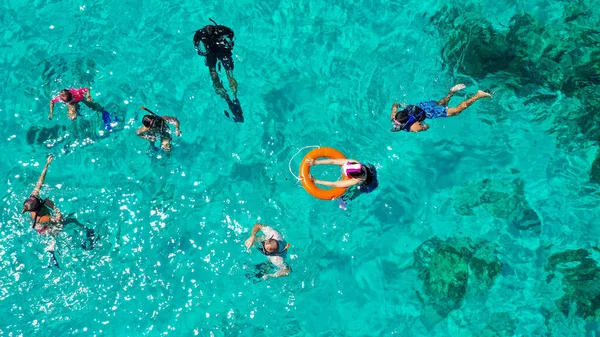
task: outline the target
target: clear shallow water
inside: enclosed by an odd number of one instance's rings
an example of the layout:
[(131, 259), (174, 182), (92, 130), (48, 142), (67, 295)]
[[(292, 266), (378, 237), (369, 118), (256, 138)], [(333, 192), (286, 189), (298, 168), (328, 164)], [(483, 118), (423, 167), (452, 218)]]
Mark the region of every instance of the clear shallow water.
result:
[[(151, 336), (162, 334), (214, 336), (280, 335), (301, 336), (481, 336), (507, 312), (514, 336), (555, 335), (579, 336), (599, 330), (579, 318), (544, 314), (544, 310), (557, 311), (555, 301), (564, 294), (560, 284), (545, 282), (548, 256), (556, 251), (591, 247), (600, 235), (596, 228), (597, 192), (587, 176), (597, 148), (589, 145), (572, 150), (560, 148), (550, 120), (535, 118), (543, 107), (528, 103), (498, 77), (478, 81), (443, 64), (440, 52), (447, 37), (432, 27), (431, 17), (445, 5), (432, 2), (246, 2), (224, 1), (220, 6), (187, 2), (93, 2), (82, 4), (11, 1), (2, 5), (0, 20), (4, 27), (0, 58), (4, 89), (0, 96), (4, 148), (0, 160), (6, 190), (0, 236), (2, 317), (0, 331), (5, 334)], [(430, 304), (422, 304), (423, 282), (413, 266), (417, 247), (432, 237), (463, 237), (494, 243), (503, 270), (485, 293), (467, 293), (460, 306), (442, 319), (433, 314)], [(380, 187), (374, 193), (357, 198), (344, 213), (332, 202), (315, 200), (297, 186), (287, 164), (297, 149), (309, 145), (330, 146), (379, 168)], [(81, 251), (76, 234), (68, 230), (59, 238), (61, 270), (46, 270), (45, 239), (33, 233), (19, 211), (38, 176), (48, 152), (57, 156), (49, 171), (44, 190), (64, 211), (96, 229), (102, 238), (94, 251)], [(235, 29), (235, 66), (245, 123), (236, 125), (222, 115), (226, 105), (213, 92), (206, 67), (192, 49), (192, 32), (208, 23), (208, 16)], [(494, 91), (494, 100), (477, 102), (459, 117), (432, 121), (430, 131), (420, 134), (389, 133), (390, 103), (440, 98), (457, 82), (466, 82), (468, 89), (454, 98), (453, 104), (479, 88)], [(245, 266), (262, 262), (263, 256), (243, 250), (243, 243), (256, 220), (277, 227), (291, 244), (291, 277), (253, 283), (244, 276)], [(90, 86), (96, 100), (126, 120), (112, 134), (100, 137), (101, 121), (84, 106), (76, 124), (67, 121), (63, 107), (57, 109), (53, 121), (47, 121), (48, 100), (63, 87)], [(181, 119), (183, 137), (175, 139), (172, 158), (149, 158), (146, 143), (134, 136), (141, 119), (140, 104)], [(542, 225), (533, 230), (517, 230), (503, 214), (519, 207), (486, 195), (470, 215), (456, 205), (481, 191), (485, 178), (521, 197), (538, 215)], [(535, 3), (470, 5), (474, 17), (490, 17), (494, 26), (505, 27), (515, 13), (526, 12), (549, 23), (562, 13), (553, 6)], [(296, 171), (303, 152), (291, 164)], [(572, 97), (556, 100), (573, 104)]]

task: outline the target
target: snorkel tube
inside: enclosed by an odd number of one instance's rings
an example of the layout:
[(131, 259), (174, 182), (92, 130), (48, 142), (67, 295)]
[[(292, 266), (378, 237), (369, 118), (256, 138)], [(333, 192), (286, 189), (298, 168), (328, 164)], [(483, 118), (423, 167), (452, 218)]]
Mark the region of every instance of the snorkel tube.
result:
[(154, 116), (157, 117), (161, 118), (160, 117), (162, 116), (160, 116), (154, 112), (148, 109), (144, 106), (141, 106), (141, 110), (142, 109), (148, 112)]

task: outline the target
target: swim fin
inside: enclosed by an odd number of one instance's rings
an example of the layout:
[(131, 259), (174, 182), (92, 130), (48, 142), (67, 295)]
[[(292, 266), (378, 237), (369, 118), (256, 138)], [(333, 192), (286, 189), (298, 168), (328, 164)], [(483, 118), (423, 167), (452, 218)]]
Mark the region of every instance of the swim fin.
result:
[(103, 111), (102, 112), (102, 118), (104, 123), (105, 129), (109, 131), (112, 130), (113, 126), (113, 122), (117, 122), (118, 120), (118, 119), (115, 115), (114, 119), (115, 120), (111, 119), (110, 113), (105, 110)]
[(100, 237), (96, 235), (94, 230), (90, 228), (86, 228), (86, 237), (83, 242), (81, 246), (83, 250), (91, 250), (94, 248), (95, 244), (99, 238)]
[(54, 267), (52, 266), (59, 268), (57, 269), (61, 269), (59, 265), (55, 255), (55, 251), (48, 251), (48, 252), (50, 255), (50, 260), (48, 266), (49, 267)]

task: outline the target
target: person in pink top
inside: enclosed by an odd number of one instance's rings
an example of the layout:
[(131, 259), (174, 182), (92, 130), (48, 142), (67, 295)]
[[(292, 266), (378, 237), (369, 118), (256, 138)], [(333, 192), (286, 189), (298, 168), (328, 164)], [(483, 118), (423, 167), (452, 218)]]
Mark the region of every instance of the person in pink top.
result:
[(52, 119), (54, 107), (54, 104), (58, 102), (63, 102), (67, 105), (68, 111), (67, 115), (72, 121), (76, 119), (78, 110), (80, 107), (78, 103), (82, 101), (89, 106), (88, 102), (92, 102), (92, 99), (89, 88), (81, 88), (79, 89), (64, 89), (60, 91), (59, 95), (53, 98), (50, 103), (50, 113), (47, 119)]

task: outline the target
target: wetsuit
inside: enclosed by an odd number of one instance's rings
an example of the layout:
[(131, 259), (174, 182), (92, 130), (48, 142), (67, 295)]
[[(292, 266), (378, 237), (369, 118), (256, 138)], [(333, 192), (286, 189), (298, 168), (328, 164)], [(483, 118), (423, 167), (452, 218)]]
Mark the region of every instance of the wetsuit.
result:
[[(227, 27), (220, 25), (208, 25), (199, 30), (197, 30), (194, 36), (194, 45), (199, 55), (206, 56), (206, 64), (211, 70), (216, 68), (217, 61), (220, 61), (226, 71), (233, 70), (234, 66), (231, 51), (234, 45), (233, 39), (234, 37), (234, 31)], [(199, 48), (199, 43), (202, 42), (206, 50), (205, 54)]]

